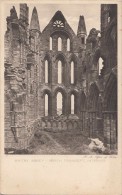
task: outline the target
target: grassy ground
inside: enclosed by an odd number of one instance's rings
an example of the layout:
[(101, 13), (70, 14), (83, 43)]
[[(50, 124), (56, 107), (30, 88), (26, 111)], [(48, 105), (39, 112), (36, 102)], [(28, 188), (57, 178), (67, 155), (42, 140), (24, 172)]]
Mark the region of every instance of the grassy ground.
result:
[(91, 151), (88, 147), (90, 140), (80, 132), (74, 132), (76, 133), (69, 131), (71, 132), (59, 132), (53, 133), (55, 132), (49, 132), (41, 131), (36, 133), (32, 141), (31, 142), (30, 147), (28, 148), (31, 153), (38, 154), (76, 154), (96, 154), (96, 152)]
[(99, 150), (94, 150), (94, 151), (89, 148), (89, 145), (91, 141), (88, 137), (87, 133), (84, 134), (83, 132), (77, 130), (77, 131), (71, 130), (73, 131), (59, 131), (55, 132), (49, 131), (51, 132), (45, 131), (37, 131), (32, 139), (28, 148), (24, 150), (17, 150), (13, 149), (5, 150), (5, 153), (8, 154), (44, 154), (46, 155), (51, 154), (55, 154), (59, 155), (63, 154), (76, 155), (86, 155), (105, 154), (116, 154), (116, 151), (111, 151), (107, 149), (106, 149), (104, 153)]

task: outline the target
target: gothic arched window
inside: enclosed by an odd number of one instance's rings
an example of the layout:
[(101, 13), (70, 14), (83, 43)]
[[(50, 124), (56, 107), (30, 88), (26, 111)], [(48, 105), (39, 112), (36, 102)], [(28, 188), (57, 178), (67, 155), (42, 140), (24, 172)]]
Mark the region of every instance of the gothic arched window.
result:
[(47, 60), (45, 62), (45, 83), (48, 83), (49, 81), (48, 76), (49, 78), (48, 72), (49, 74), (49, 64)]
[(75, 68), (74, 67), (74, 62), (72, 60), (71, 65), (71, 84), (74, 84), (74, 72)]
[(48, 97), (49, 99), (48, 94), (45, 94), (45, 116), (48, 116), (49, 111), (48, 106)]
[(51, 36), (49, 42), (50, 50), (52, 50), (52, 38)]
[(57, 94), (57, 114), (60, 115), (63, 113), (63, 99), (62, 94), (63, 93), (59, 92)]
[(62, 40), (60, 36), (58, 39), (58, 51), (61, 51), (62, 49)]
[(62, 63), (59, 59), (58, 64), (58, 83), (61, 84), (62, 82)]
[(67, 51), (70, 51), (70, 39), (68, 37), (67, 42)]
[(75, 106), (75, 97), (73, 93), (71, 96), (71, 114), (74, 114)]

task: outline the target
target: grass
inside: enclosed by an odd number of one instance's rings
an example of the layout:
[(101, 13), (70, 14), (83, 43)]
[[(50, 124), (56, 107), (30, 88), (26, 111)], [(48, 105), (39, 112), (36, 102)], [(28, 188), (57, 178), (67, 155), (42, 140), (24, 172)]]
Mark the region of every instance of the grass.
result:
[(83, 134), (79, 132), (69, 131), (71, 132), (59, 132), (53, 133), (55, 132), (50, 132), (38, 131), (31, 142), (30, 147), (28, 148), (32, 153), (37, 154), (71, 154), (69, 155), (76, 154), (95, 154), (95, 152), (91, 151), (88, 147), (90, 141), (87, 136), (83, 136)]
[(51, 154), (63, 155), (61, 154), (74, 155), (89, 155), (102, 154), (107, 155), (112, 154), (116, 154), (118, 153), (114, 150), (115, 151), (110, 151), (107, 147), (106, 149), (103, 153), (99, 150), (92, 150), (88, 147), (91, 141), (88, 137), (86, 132), (84, 135), (83, 132), (77, 130), (63, 131), (51, 132), (53, 131), (42, 131), (38, 130), (35, 134), (33, 138), (30, 143), (29, 147), (27, 149), (19, 150), (14, 149), (10, 148), (11, 149), (6, 149), (5, 152), (7, 154), (42, 154), (46, 155)]

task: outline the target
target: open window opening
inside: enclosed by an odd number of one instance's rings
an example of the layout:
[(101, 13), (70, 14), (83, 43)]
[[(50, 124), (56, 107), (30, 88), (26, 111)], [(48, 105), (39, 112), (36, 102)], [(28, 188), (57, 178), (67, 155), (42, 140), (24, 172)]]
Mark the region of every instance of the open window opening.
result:
[(50, 46), (50, 50), (52, 50), (52, 37), (50, 37), (49, 44)]
[(72, 60), (71, 65), (71, 84), (74, 84), (74, 62)]
[(110, 23), (111, 18), (110, 17), (110, 13), (108, 13), (108, 23)]
[(63, 93), (59, 92), (57, 94), (57, 115), (59, 115), (63, 114), (63, 99), (62, 94)]
[(48, 83), (49, 82), (49, 78), (48, 80), (49, 76), (48, 73), (49, 75), (49, 64), (47, 60), (45, 62), (45, 83)]
[(67, 51), (70, 51), (70, 39), (68, 37), (67, 42)]
[(75, 112), (75, 98), (73, 93), (71, 96), (71, 114), (74, 114)]
[(48, 94), (45, 94), (45, 116), (48, 116), (49, 111), (49, 107), (48, 102), (49, 104), (49, 99)]
[(104, 66), (103, 61), (104, 60), (100, 57), (98, 62), (99, 74), (100, 76), (101, 74), (101, 72)]
[(61, 51), (62, 49), (62, 40), (60, 36), (58, 39), (58, 51)]
[(62, 82), (62, 63), (59, 59), (58, 64), (58, 84), (61, 84)]

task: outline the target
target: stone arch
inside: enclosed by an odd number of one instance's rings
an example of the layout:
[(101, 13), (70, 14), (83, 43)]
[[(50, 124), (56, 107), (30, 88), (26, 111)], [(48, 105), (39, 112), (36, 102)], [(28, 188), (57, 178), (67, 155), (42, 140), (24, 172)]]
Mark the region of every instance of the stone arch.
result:
[[(72, 34), (68, 32), (63, 28), (62, 29), (58, 30), (60, 29), (55, 30), (57, 29), (53, 29), (53, 33), (52, 31), (50, 35), (52, 37), (53, 41), (56, 41), (58, 43), (58, 37), (61, 37), (62, 39), (62, 44), (63, 42), (62, 47), (62, 49), (66, 51), (67, 51), (67, 41), (69, 38), (70, 42), (70, 52), (72, 50), (73, 44), (73, 38)], [(57, 40), (54, 39), (56, 39), (57, 37)]]
[(61, 87), (57, 87), (54, 92), (54, 96), (55, 104), (54, 106), (57, 114), (57, 95), (59, 91), (62, 95), (62, 114), (66, 114), (67, 100), (67, 94), (65, 89)]
[(104, 93), (104, 110), (111, 111), (117, 111), (117, 79), (116, 74), (115, 74), (112, 72), (109, 77), (106, 83)]
[(49, 121), (47, 121), (47, 127), (50, 128), (51, 128), (51, 122)]
[(45, 121), (42, 121), (42, 129), (46, 127), (46, 125)]
[(66, 63), (66, 59), (65, 55), (61, 52), (57, 54), (55, 58), (57, 62), (57, 60), (59, 60), (63, 62), (64, 63)]
[(97, 83), (92, 83), (89, 90), (89, 101), (88, 99), (89, 103), (89, 110), (93, 111), (97, 111), (98, 107), (98, 103), (99, 93), (100, 93), (97, 85), (95, 84)]
[(98, 48), (95, 52), (94, 57), (93, 55), (93, 60), (94, 68), (98, 69), (97, 70), (98, 75), (102, 75), (103, 71), (105, 68), (106, 67), (109, 65), (105, 66), (108, 62), (108, 58), (107, 60), (106, 55), (107, 57), (106, 52), (107, 52), (105, 49), (105, 54), (103, 50), (99, 49)]
[(74, 61), (77, 66), (78, 63), (78, 59), (76, 55), (75, 54), (71, 54), (69, 58), (69, 62)]
[(74, 121), (74, 128), (75, 130), (78, 129), (78, 121)]
[(62, 128), (62, 122), (60, 121), (58, 121), (58, 129), (61, 130)]
[(102, 74), (102, 71), (106, 62), (106, 59), (105, 54), (102, 53), (100, 49), (97, 49), (95, 52), (94, 56), (93, 57), (93, 62), (94, 68), (96, 68), (99, 76), (100, 75)]
[(68, 130), (72, 130), (73, 128), (73, 123), (74, 122), (70, 121), (68, 123)]
[(58, 122), (54, 120), (52, 124), (53, 130), (57, 130), (58, 124), (56, 123)]
[(48, 82), (46, 83), (51, 83), (52, 81), (52, 66), (51, 59), (49, 54), (45, 54), (45, 56), (43, 60), (43, 69), (44, 81), (45, 83), (45, 70), (46, 72), (45, 68), (45, 64), (46, 60), (48, 63), (48, 73), (47, 71), (48, 77)]
[(52, 115), (52, 94), (50, 90), (48, 89), (44, 89), (42, 92), (42, 101), (43, 99), (42, 103), (44, 107), (44, 114), (45, 112), (45, 95), (48, 95), (48, 114), (49, 116)]
[[(61, 61), (62, 66), (62, 70), (61, 77), (62, 83), (65, 83), (66, 81), (66, 60), (65, 56), (61, 53), (56, 56), (56, 61), (57, 73), (58, 75), (58, 62)], [(57, 81), (58, 83), (58, 79), (57, 77)]]
[(86, 111), (87, 109), (87, 99), (85, 94), (84, 91), (82, 91), (80, 97), (80, 101), (81, 109), (80, 107), (81, 111)]
[(50, 37), (51, 35), (52, 37), (56, 34), (60, 35), (60, 36), (64, 35), (67, 39), (69, 36), (70, 40), (72, 38), (71, 34), (64, 29), (60, 29), (59, 31), (59, 29), (55, 29), (55, 31), (54, 29), (52, 33), (51, 31)]

